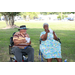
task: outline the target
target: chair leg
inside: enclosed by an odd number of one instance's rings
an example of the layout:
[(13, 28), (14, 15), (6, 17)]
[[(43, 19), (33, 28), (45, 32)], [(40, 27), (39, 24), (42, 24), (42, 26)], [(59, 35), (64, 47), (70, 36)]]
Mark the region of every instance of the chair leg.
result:
[(12, 57), (10, 57), (10, 61), (8, 62), (12, 62)]
[(22, 55), (22, 62), (24, 62), (23, 53)]
[(43, 54), (41, 52), (41, 60), (43, 63)]
[(41, 62), (43, 62), (43, 55), (39, 49), (39, 62), (40, 60), (40, 54), (41, 56)]
[(41, 52), (40, 53), (40, 48), (39, 51), (39, 56)]

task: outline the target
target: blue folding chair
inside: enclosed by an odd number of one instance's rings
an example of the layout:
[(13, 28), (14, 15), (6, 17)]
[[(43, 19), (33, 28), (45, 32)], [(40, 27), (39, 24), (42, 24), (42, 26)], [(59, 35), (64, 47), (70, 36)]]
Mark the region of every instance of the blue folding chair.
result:
[[(41, 56), (41, 62), (45, 62), (43, 60), (43, 55), (40, 50), (39, 48), (39, 62), (40, 60), (40, 54)], [(39, 41), (40, 41), (40, 45), (42, 40), (41, 37)]]

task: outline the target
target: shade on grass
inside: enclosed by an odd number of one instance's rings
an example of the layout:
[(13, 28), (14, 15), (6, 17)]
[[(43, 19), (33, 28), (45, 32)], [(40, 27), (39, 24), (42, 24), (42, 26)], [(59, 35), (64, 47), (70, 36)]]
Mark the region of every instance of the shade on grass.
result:
[[(61, 39), (62, 45), (61, 43), (62, 58), (64, 62), (64, 59), (68, 59), (69, 62), (74, 61), (75, 63), (75, 22), (48, 22), (50, 26), (50, 28), (54, 30), (59, 38)], [(28, 26), (26, 27), (30, 29), (27, 30), (27, 32), (29, 35), (31, 39), (32, 44), (32, 48), (33, 47), (35, 51), (34, 52), (34, 61), (38, 62), (39, 61), (38, 57), (39, 47), (39, 42), (40, 34), (43, 30), (43, 27), (42, 26), (44, 22), (25, 22), (27, 23), (23, 22), (15, 22), (15, 24), (19, 26), (24, 24), (24, 25)], [(6, 30), (0, 29), (0, 61), (9, 61), (10, 56), (9, 53), (9, 43), (10, 43), (9, 39), (12, 35), (13, 32), (17, 31), (17, 28), (13, 29), (4, 29)], [(5, 27), (5, 23), (4, 22), (0, 22), (0, 28), (1, 28)], [(44, 61), (46, 61), (45, 58)], [(57, 60), (52, 60), (55, 61)]]

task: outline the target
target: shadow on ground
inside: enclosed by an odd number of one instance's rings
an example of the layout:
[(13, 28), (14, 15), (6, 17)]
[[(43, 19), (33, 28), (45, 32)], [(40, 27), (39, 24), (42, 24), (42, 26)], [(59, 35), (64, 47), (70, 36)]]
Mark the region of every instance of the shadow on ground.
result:
[[(62, 44), (61, 44), (62, 58), (63, 62), (66, 58), (68, 61), (69, 62), (75, 62), (75, 37), (74, 33), (75, 35), (75, 31), (70, 30), (72, 31), (68, 30), (54, 30), (59, 38), (61, 39)], [(1, 28), (0, 33), (0, 62), (8, 62), (10, 58), (9, 52), (9, 48), (10, 38), (12, 35), (12, 33), (17, 31), (16, 27), (15, 29), (10, 29), (2, 30)], [(34, 55), (34, 62), (40, 62), (38, 58), (39, 54), (39, 47), (40, 43), (39, 45), (40, 33), (44, 30), (41, 28), (32, 28), (28, 29), (27, 33), (28, 33), (31, 39), (32, 43), (32, 47), (33, 47), (35, 51), (33, 52), (35, 52)], [(57, 61), (53, 59), (53, 62), (55, 62)], [(44, 61), (46, 62), (45, 58)]]

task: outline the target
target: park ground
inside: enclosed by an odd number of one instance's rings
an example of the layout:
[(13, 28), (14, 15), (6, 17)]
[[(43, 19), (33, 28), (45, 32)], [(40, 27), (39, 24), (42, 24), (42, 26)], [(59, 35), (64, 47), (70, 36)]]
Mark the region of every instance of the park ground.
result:
[[(46, 22), (49, 23), (50, 26), (49, 27), (56, 32), (57, 35), (60, 39), (62, 43), (61, 44), (62, 60), (63, 62), (66, 58), (68, 62), (75, 62), (75, 22), (73, 21), (63, 22), (59, 21), (61, 22)], [(31, 39), (32, 43), (33, 44), (31, 44), (34, 49), (34, 62), (39, 62), (38, 55), (39, 57), (39, 42), (40, 34), (43, 30), (43, 23), (45, 22), (23, 22), (19, 21), (21, 22), (15, 22), (15, 25), (19, 26), (22, 25), (26, 25), (28, 29), (27, 32), (29, 35)], [(13, 32), (17, 32), (18, 30), (18, 28), (10, 29), (1, 29), (7, 26), (6, 25), (4, 21), (0, 21), (0, 62), (8, 62), (10, 58), (10, 56), (14, 56), (13, 55), (9, 55), (9, 51), (10, 37), (11, 37)], [(54, 60), (53, 58), (53, 62), (56, 62), (55, 58)], [(45, 58), (44, 61), (46, 62)]]

